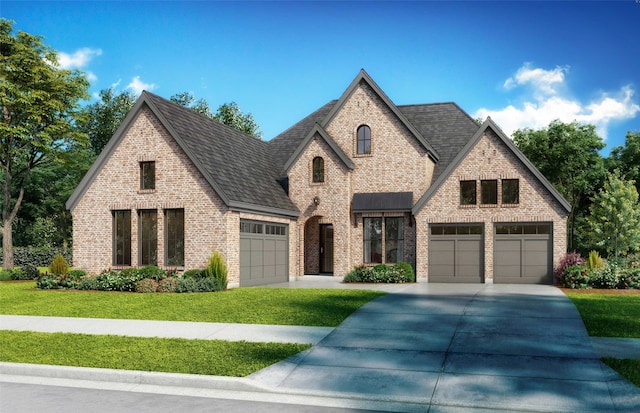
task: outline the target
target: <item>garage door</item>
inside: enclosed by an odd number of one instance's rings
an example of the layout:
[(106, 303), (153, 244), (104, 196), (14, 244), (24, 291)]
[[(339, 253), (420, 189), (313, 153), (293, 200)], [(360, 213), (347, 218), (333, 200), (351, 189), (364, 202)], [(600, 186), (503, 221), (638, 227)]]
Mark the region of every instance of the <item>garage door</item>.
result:
[(483, 225), (441, 225), (431, 224), (430, 228), (429, 247), (429, 282), (458, 283), (482, 283), (484, 276), (483, 253)]
[(288, 281), (288, 225), (255, 221), (241, 220), (240, 227), (240, 286), (247, 286), (261, 285)]
[(552, 284), (552, 257), (551, 224), (537, 224), (496, 224), (494, 234), (494, 283)]

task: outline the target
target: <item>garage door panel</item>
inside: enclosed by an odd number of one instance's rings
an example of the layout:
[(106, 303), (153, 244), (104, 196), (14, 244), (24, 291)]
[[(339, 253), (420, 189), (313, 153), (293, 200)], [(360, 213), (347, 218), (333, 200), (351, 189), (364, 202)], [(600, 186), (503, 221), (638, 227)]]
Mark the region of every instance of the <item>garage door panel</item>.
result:
[(467, 230), (462, 234), (456, 234), (458, 228), (454, 226), (447, 226), (442, 229), (441, 235), (432, 235), (429, 240), (429, 282), (440, 283), (477, 283), (483, 281), (483, 259), (482, 236), (476, 234), (470, 235), (468, 225), (462, 229)]
[(521, 230), (519, 234), (496, 234), (494, 241), (494, 283), (533, 284), (550, 284), (552, 280), (552, 270), (551, 259), (552, 255), (551, 230), (550, 225), (546, 224), (529, 225), (525, 224), (514, 224), (513, 227)]
[(240, 230), (240, 286), (260, 285), (288, 281), (288, 229), (283, 230), (274, 224), (241, 220), (241, 228), (248, 229), (253, 232)]

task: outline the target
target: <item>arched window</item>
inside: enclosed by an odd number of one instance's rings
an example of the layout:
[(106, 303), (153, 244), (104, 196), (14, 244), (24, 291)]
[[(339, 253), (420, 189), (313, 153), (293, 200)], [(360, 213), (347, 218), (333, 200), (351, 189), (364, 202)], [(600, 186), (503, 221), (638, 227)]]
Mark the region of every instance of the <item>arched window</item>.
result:
[(315, 157), (313, 160), (313, 164), (312, 179), (314, 183), (317, 183), (324, 182), (324, 161), (322, 157)]
[(365, 125), (361, 125), (357, 131), (357, 154), (371, 154), (371, 132), (369, 126)]

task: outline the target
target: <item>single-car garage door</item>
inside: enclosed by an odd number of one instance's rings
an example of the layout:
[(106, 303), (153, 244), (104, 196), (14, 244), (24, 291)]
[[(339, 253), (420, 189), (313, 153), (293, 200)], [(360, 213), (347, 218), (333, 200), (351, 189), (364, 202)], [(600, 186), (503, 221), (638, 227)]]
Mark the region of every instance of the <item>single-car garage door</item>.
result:
[(247, 286), (261, 285), (288, 281), (288, 225), (255, 221), (241, 220), (240, 225), (240, 286)]
[(494, 283), (543, 284), (552, 284), (552, 257), (551, 224), (527, 224), (496, 224), (494, 228)]
[(456, 225), (447, 225), (431, 224), (429, 240), (429, 282), (456, 283), (482, 283), (484, 278), (483, 251), (483, 226), (478, 224)]

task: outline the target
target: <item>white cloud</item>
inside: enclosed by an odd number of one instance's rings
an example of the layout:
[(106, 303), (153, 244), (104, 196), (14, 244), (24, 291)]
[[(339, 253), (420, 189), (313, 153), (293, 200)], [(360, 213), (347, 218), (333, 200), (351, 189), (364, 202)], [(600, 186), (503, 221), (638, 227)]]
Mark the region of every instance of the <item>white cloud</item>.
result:
[(82, 69), (92, 60), (94, 56), (99, 56), (103, 53), (101, 49), (80, 48), (72, 54), (70, 54), (63, 52), (58, 52), (58, 66), (62, 69)]
[(154, 90), (157, 86), (154, 84), (146, 83), (140, 80), (140, 76), (135, 76), (132, 80), (127, 86), (126, 88), (131, 90), (134, 94), (139, 95), (141, 94), (143, 90), (147, 90), (149, 91)]
[(515, 74), (504, 82), (505, 89), (512, 90), (519, 86), (529, 85), (533, 88), (528, 91), (522, 104), (517, 106), (509, 105), (500, 109), (481, 108), (472, 115), (476, 118), (485, 118), (489, 115), (509, 136), (517, 129), (527, 128), (538, 129), (545, 127), (554, 120), (558, 119), (567, 123), (575, 121), (587, 124), (594, 124), (599, 135), (606, 139), (608, 126), (613, 121), (630, 119), (640, 114), (640, 105), (633, 101), (634, 90), (630, 86), (626, 86), (614, 93), (604, 93), (593, 101), (585, 103), (567, 96), (559, 91), (566, 88), (565, 75), (568, 71), (568, 67), (557, 67), (551, 70), (532, 68), (529, 64), (525, 64)]

